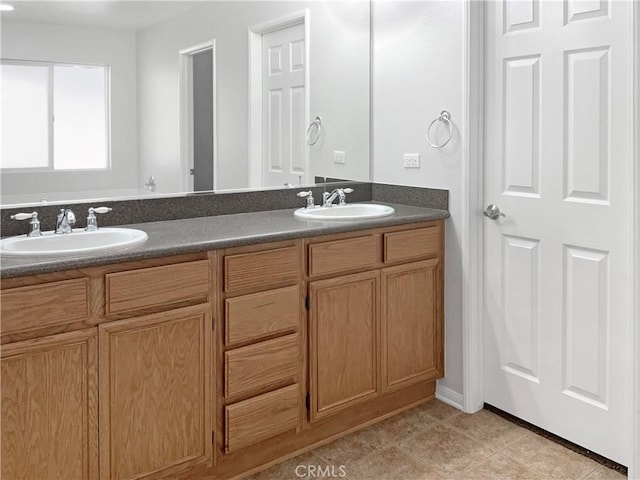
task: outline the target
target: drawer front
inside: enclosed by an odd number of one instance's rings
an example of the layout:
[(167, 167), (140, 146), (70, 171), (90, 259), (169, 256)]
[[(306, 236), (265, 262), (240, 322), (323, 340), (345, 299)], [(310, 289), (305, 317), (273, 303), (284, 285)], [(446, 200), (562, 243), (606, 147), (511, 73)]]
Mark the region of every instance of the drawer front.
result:
[(300, 294), (298, 285), (264, 292), (232, 298), (225, 300), (225, 340), (227, 345), (258, 339), (267, 335), (297, 329), (299, 325), (300, 309)]
[(108, 274), (106, 276), (106, 314), (117, 314), (132, 313), (143, 310), (152, 309), (172, 308), (178, 305), (186, 305), (208, 301), (210, 285), (210, 265), (207, 260), (197, 261)]
[(239, 450), (290, 430), (298, 429), (299, 403), (299, 388), (297, 384), (225, 407), (225, 426), (226, 448), (227, 453)]
[(435, 226), (418, 229), (384, 234), (385, 244), (384, 252), (385, 258), (385, 262), (391, 262), (424, 257), (438, 255), (440, 251), (441, 243), (441, 230), (439, 226)]
[(276, 286), (297, 281), (299, 277), (299, 256), (297, 247), (293, 246), (277, 249), (250, 253), (225, 256), (224, 263), (225, 268), (224, 275), (224, 285), (226, 293), (245, 289), (260, 288), (265, 290), (272, 286)]
[(366, 236), (343, 240), (332, 241), (314, 244), (309, 245), (309, 275), (314, 276), (353, 270), (361, 268), (372, 267), (381, 262), (381, 237), (377, 235)]
[(289, 380), (295, 381), (298, 375), (300, 358), (299, 357), (299, 343), (297, 334), (293, 334), (284, 337), (232, 350), (225, 353), (225, 395), (229, 397), (257, 390), (281, 382)]
[(86, 320), (89, 314), (88, 302), (89, 282), (88, 278), (81, 278), (30, 286), (2, 290), (0, 295), (2, 335), (6, 334), (31, 330), (43, 327), (61, 325)]

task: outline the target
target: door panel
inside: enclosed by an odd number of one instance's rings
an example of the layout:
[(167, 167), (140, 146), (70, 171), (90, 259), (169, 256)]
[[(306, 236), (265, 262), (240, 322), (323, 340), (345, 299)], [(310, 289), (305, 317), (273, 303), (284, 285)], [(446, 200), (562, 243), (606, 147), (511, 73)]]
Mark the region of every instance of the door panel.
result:
[(311, 375), (310, 384), (311, 406), (311, 422), (315, 421), (337, 413), (358, 403), (371, 399), (378, 395), (378, 335), (379, 317), (378, 304), (380, 271), (361, 273), (323, 281), (312, 282), (309, 287), (311, 301), (310, 324), (310, 359)]
[(2, 425), (2, 478), (81, 479), (96, 479), (98, 475), (97, 380), (97, 328), (9, 344), (2, 345), (2, 383), (1, 387)]
[(409, 386), (421, 382), (443, 377), (443, 367), (441, 343), (442, 335), (442, 319), (440, 315), (439, 268), (439, 259), (431, 260), (382, 269), (381, 288), (382, 385), (383, 391), (389, 391)]
[(630, 456), (630, 406), (629, 376), (631, 300), (631, 242), (632, 104), (631, 73), (632, 57), (631, 2), (545, 2), (517, 1), (486, 2), (485, 155), (485, 204), (495, 203), (507, 215), (496, 220), (485, 219), (485, 401), (624, 465)]
[(564, 393), (584, 402), (606, 409), (608, 402), (608, 373), (610, 369), (606, 338), (608, 333), (608, 282), (608, 254), (602, 251), (564, 246), (564, 255), (565, 273), (564, 277), (565, 307), (563, 314), (563, 343), (562, 348), (563, 382), (562, 386)]
[(504, 369), (514, 374), (535, 382), (539, 382), (539, 329), (540, 325), (539, 306), (539, 244), (537, 240), (520, 237), (503, 235), (502, 263), (505, 277), (509, 279), (509, 283), (505, 283), (504, 292), (501, 300), (504, 308), (504, 318), (510, 320), (503, 324), (505, 335), (511, 341), (505, 342), (503, 350)]
[(609, 144), (609, 97), (609, 46), (565, 52), (564, 67), (566, 99), (566, 157), (564, 167), (564, 189), (563, 196), (567, 200), (589, 203), (607, 203), (609, 199)]
[(159, 475), (162, 471), (178, 465), (194, 465), (208, 461), (212, 456), (210, 387), (211, 369), (210, 361), (211, 331), (210, 306), (200, 305), (142, 317), (102, 324), (99, 328), (100, 360), (100, 440), (101, 447), (100, 474), (101, 479), (128, 479), (148, 475)]

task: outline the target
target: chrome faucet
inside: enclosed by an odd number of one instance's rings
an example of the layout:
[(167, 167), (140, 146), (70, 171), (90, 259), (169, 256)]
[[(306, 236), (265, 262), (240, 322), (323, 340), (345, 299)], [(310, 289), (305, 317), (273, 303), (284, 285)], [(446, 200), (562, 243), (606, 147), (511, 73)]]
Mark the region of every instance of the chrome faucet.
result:
[(97, 218), (95, 214), (98, 213), (100, 214), (105, 213), (112, 211), (112, 208), (106, 207), (91, 207), (88, 211), (87, 224), (84, 230), (89, 232), (93, 231), (97, 231), (99, 227), (98, 228)]
[(57, 217), (55, 232), (57, 234), (63, 234), (72, 233), (72, 226), (75, 225), (76, 219), (75, 215), (72, 210), (68, 209), (61, 209)]
[(333, 206), (333, 203), (336, 198), (339, 198), (338, 206), (342, 206), (346, 205), (346, 194), (354, 192), (352, 188), (336, 188), (331, 193), (327, 192), (323, 192), (323, 206), (326, 207)]
[(29, 226), (29, 230), (26, 237), (35, 237), (43, 235), (40, 229), (40, 222), (38, 219), (38, 215), (35, 211), (31, 213), (19, 213), (11, 216), (10, 218), (16, 220), (25, 220), (30, 219)]

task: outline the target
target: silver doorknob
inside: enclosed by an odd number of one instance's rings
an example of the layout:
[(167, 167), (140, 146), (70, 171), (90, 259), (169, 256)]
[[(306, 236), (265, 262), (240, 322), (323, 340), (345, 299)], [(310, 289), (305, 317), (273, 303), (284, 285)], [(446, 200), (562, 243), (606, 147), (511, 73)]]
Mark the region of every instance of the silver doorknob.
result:
[(490, 204), (483, 213), (484, 215), (485, 216), (492, 220), (497, 220), (500, 216), (504, 217), (506, 215), (505, 214), (499, 211), (501, 210), (494, 204)]

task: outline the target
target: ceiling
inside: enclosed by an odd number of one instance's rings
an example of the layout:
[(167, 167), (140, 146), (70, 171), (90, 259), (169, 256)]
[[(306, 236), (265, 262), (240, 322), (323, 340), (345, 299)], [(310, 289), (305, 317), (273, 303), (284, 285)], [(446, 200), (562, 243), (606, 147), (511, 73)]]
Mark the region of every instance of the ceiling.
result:
[(17, 0), (3, 0), (3, 3), (8, 3), (14, 6), (16, 10), (9, 12), (2, 12), (1, 21), (17, 21), (32, 22), (73, 26), (83, 26), (131, 31), (137, 31), (163, 21), (192, 8), (202, 2), (184, 1), (122, 1), (95, 1), (91, 0), (75, 1), (39, 1)]

